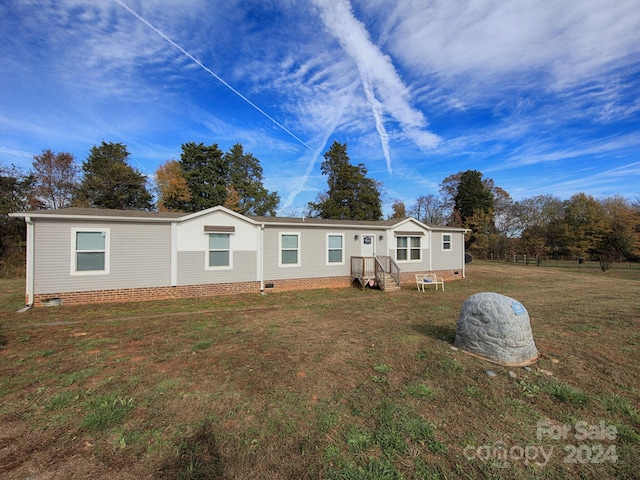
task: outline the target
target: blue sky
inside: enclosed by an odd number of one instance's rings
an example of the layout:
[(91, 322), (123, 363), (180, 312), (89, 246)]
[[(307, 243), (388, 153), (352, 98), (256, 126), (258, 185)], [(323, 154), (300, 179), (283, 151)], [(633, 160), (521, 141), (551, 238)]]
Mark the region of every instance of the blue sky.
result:
[(281, 195), (281, 214), (301, 214), (306, 203), (328, 188), (320, 171), (322, 156), (334, 140), (347, 143), (352, 164), (364, 163), (370, 176), (384, 183), (385, 213), (396, 198), (410, 207), (418, 196), (437, 192), (439, 183), (450, 174), (471, 169), (479, 170), (517, 200), (546, 193), (565, 199), (580, 191), (597, 197), (621, 195), (633, 200), (640, 196), (640, 10), (639, 0), (404, 0), (399, 2), (382, 0), (2, 0), (0, 12), (0, 163), (29, 169), (33, 156), (47, 149), (72, 152), (80, 164), (100, 141), (127, 144), (133, 166), (152, 177), (159, 163), (179, 157), (183, 142), (217, 143), (224, 152), (238, 142), (262, 162), (265, 187)]

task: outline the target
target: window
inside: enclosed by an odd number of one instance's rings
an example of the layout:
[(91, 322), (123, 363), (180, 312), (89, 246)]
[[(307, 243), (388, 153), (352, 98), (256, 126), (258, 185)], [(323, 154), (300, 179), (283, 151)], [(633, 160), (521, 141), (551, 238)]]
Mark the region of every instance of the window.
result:
[(420, 260), (421, 258), (421, 237), (410, 237), (410, 256), (411, 260)]
[(209, 233), (208, 260), (208, 267), (212, 268), (221, 267), (231, 267), (230, 236), (230, 234), (226, 233)]
[(422, 251), (421, 246), (421, 237), (417, 236), (397, 236), (397, 242), (396, 259), (400, 261), (405, 261), (412, 260), (417, 261), (421, 260), (421, 255)]
[(341, 234), (329, 234), (327, 237), (327, 263), (332, 264), (344, 264), (343, 256), (343, 252), (344, 236)]
[(442, 249), (445, 250), (450, 250), (452, 249), (452, 245), (451, 234), (443, 234), (442, 239)]
[(109, 273), (109, 230), (81, 230), (73, 229), (72, 234), (73, 262), (71, 270), (71, 274), (84, 274)]
[(299, 266), (299, 234), (282, 234), (280, 238), (281, 248), (280, 265)]

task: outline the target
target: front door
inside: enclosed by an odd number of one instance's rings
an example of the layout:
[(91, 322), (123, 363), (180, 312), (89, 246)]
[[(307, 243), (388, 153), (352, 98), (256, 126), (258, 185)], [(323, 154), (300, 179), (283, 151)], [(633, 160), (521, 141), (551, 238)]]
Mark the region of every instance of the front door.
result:
[(361, 237), (361, 256), (366, 257), (373, 257), (375, 254), (375, 236), (372, 234), (362, 234)]

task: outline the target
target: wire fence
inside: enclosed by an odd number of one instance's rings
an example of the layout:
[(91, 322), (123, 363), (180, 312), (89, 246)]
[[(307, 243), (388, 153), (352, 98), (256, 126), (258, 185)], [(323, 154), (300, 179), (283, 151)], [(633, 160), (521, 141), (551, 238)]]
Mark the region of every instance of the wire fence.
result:
[[(601, 265), (599, 261), (588, 260), (582, 257), (560, 256), (556, 257), (548, 256), (540, 256), (521, 254), (522, 255), (504, 254), (500, 255), (491, 253), (486, 253), (484, 257), (485, 260), (523, 265), (544, 266), (551, 266), (567, 268), (595, 268), (600, 269)], [(623, 269), (640, 269), (640, 263), (627, 261), (611, 261), (608, 268)]]

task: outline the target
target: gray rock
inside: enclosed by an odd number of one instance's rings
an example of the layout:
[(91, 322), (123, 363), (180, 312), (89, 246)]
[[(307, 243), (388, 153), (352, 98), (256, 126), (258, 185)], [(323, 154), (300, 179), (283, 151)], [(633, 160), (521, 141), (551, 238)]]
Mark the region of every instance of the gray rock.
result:
[(456, 338), (454, 344), (464, 352), (488, 361), (505, 366), (521, 366), (530, 365), (536, 362), (538, 358), (538, 353), (533, 338), (528, 312), (522, 304), (512, 298), (492, 292), (485, 292), (473, 295), (464, 302), (460, 316), (458, 320)]

